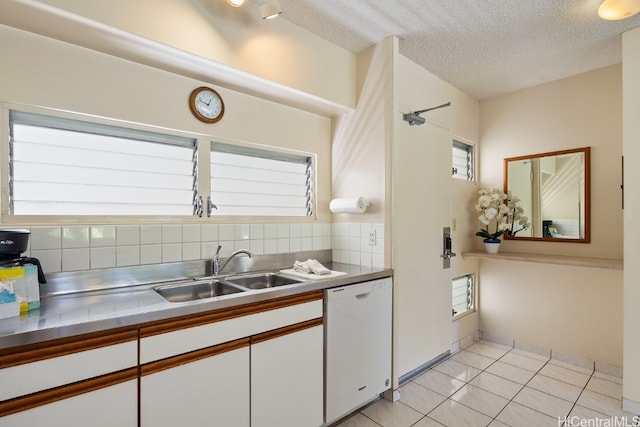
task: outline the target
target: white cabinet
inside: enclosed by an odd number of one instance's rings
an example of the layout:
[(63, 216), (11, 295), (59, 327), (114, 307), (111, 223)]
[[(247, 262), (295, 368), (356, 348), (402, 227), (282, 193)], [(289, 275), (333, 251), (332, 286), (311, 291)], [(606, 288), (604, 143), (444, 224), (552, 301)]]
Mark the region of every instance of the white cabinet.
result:
[(24, 427), (36, 425), (83, 427), (87, 425), (133, 427), (137, 426), (138, 408), (137, 330), (133, 328), (86, 335), (77, 338), (57, 340), (8, 349), (0, 354), (0, 407), (0, 427)]
[(184, 356), (169, 359), (157, 364), (150, 364), (143, 367), (140, 386), (140, 396), (141, 427), (173, 427), (183, 425), (204, 426), (249, 427), (249, 340), (245, 339), (227, 346), (223, 345)]
[(314, 326), (272, 337), (252, 337), (251, 354), (251, 427), (316, 427), (323, 424), (323, 327), (321, 323)]
[(145, 325), (140, 330), (140, 354), (141, 370), (140, 405), (141, 427), (172, 427), (181, 425), (239, 427), (259, 427), (317, 427), (323, 424), (323, 322), (322, 291), (314, 292), (207, 313)]
[(136, 427), (138, 410), (137, 405), (137, 378), (119, 384), (80, 394), (76, 396), (70, 397), (1, 417), (0, 418), (0, 427), (60, 426), (71, 427), (84, 427), (88, 426), (97, 427)]

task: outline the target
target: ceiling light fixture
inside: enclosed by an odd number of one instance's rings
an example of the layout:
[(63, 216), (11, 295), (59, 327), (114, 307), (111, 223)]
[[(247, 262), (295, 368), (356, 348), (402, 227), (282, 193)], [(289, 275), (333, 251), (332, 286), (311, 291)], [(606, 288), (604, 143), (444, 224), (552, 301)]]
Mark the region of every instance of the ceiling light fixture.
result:
[(265, 0), (260, 6), (260, 10), (262, 19), (272, 19), (280, 15), (282, 12), (279, 0)]
[(632, 16), (640, 12), (640, 0), (606, 0), (598, 7), (598, 14), (602, 19), (609, 20), (621, 20)]
[(245, 0), (226, 0), (229, 5), (236, 8), (241, 7), (244, 3)]

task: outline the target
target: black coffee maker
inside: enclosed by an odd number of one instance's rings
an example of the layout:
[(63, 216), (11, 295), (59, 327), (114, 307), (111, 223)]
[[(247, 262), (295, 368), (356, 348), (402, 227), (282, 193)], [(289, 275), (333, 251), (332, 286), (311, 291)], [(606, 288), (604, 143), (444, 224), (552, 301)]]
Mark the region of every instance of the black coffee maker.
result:
[(30, 231), (25, 229), (0, 229), (0, 267), (12, 266), (30, 264), (37, 266), (38, 281), (42, 284), (46, 283), (46, 279), (40, 263), (37, 258), (27, 257), (23, 257), (20, 255), (26, 251), (29, 241)]

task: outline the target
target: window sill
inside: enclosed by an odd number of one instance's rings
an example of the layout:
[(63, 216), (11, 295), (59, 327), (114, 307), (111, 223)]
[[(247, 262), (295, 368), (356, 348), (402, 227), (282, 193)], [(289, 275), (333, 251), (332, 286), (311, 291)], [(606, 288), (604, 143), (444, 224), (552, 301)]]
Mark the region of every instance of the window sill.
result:
[(617, 259), (595, 258), (586, 257), (540, 254), (512, 252), (500, 252), (496, 254), (490, 254), (479, 250), (461, 253), (463, 257), (468, 258), (484, 259), (502, 261), (515, 261), (551, 264), (597, 268), (623, 270), (623, 259)]

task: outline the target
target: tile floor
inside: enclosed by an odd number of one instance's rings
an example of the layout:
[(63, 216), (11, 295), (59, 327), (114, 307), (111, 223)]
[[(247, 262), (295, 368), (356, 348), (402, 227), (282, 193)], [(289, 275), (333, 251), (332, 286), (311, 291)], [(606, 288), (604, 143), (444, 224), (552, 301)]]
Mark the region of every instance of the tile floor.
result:
[(376, 401), (342, 422), (336, 427), (467, 427), (483, 426), (500, 427), (540, 427), (603, 426), (607, 425), (640, 426), (640, 418), (621, 410), (622, 387), (620, 378), (589, 370), (525, 351), (508, 347), (488, 341), (479, 341), (450, 356), (400, 388), (400, 400), (393, 403), (383, 399)]

